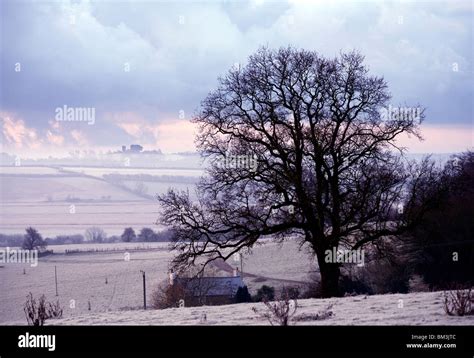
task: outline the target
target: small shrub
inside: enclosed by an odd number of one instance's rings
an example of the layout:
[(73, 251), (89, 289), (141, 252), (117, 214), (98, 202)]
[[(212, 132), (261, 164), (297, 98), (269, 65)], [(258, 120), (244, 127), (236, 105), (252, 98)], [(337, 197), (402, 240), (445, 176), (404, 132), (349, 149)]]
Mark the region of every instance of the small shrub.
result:
[(181, 299), (184, 299), (185, 295), (185, 290), (181, 285), (177, 284), (170, 285), (168, 284), (162, 284), (153, 292), (151, 300), (152, 307), (156, 309), (163, 309), (175, 307), (179, 307), (179, 303)]
[(459, 316), (472, 315), (474, 314), (474, 294), (471, 287), (467, 288), (463, 288), (459, 285), (457, 288), (444, 292), (444, 308), (446, 313), (451, 316), (455, 315)]
[(46, 306), (45, 301), (45, 297), (46, 296), (42, 295), (37, 302), (30, 291), (28, 297), (27, 295), (27, 300), (24, 306), (24, 310), (26, 317), (28, 325), (33, 326), (43, 326), (45, 321), (47, 318)]
[(283, 290), (279, 301), (271, 302), (264, 298), (263, 302), (266, 308), (264, 312), (259, 311), (257, 308), (253, 307), (252, 310), (261, 317), (268, 320), (272, 326), (275, 325), (288, 326), (291, 319), (295, 314), (298, 308), (297, 301), (289, 298), (288, 292)]
[(55, 303), (51, 303), (47, 302), (44, 295), (40, 296), (38, 301), (34, 298), (31, 292), (27, 295), (27, 300), (24, 306), (24, 310), (26, 317), (28, 325), (33, 326), (43, 326), (45, 321), (50, 318), (57, 319), (62, 317), (63, 311), (58, 301)]
[(48, 318), (54, 319), (58, 319), (62, 318), (63, 312), (63, 310), (60, 305), (58, 300), (57, 299), (56, 303), (48, 303), (47, 306), (47, 314)]

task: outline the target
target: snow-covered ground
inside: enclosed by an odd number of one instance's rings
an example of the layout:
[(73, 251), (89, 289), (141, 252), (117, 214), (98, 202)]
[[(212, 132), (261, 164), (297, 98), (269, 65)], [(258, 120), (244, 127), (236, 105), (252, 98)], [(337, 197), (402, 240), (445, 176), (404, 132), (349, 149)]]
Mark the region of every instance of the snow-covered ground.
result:
[[(9, 263), (0, 265), (0, 324), (16, 319), (21, 325), (26, 323), (23, 306), (30, 291), (37, 298), (43, 293), (48, 301), (59, 301), (64, 310), (64, 316), (69, 317), (80, 314), (104, 312), (108, 310), (118, 310), (127, 307), (140, 307), (143, 301), (142, 290), (142, 279), (141, 270), (146, 272), (147, 287), (150, 294), (159, 283), (167, 277), (168, 265), (173, 256), (165, 248), (146, 251), (130, 251), (128, 256), (125, 252), (106, 252), (68, 255), (62, 254), (56, 254), (41, 258), (36, 267), (32, 267), (28, 264)], [(55, 293), (55, 266), (57, 275), (58, 289), (58, 297)], [(65, 249), (79, 246), (77, 245), (64, 245)], [(84, 245), (84, 249), (90, 248), (90, 245)]]
[[(0, 167), (0, 234), (23, 234), (26, 227), (33, 226), (44, 236), (83, 234), (88, 227), (99, 226), (109, 235), (120, 235), (126, 226), (139, 230), (144, 227), (159, 229), (164, 227), (155, 224), (158, 218), (159, 203), (154, 199), (156, 194), (166, 193), (170, 187), (182, 191), (189, 189), (190, 193), (194, 194), (194, 183), (203, 172), (202, 169), (170, 169), (119, 167), (115, 168), (85, 167), (66, 167), (62, 170), (48, 167)], [(117, 185), (102, 179), (105, 174), (124, 174), (129, 175), (146, 174), (158, 181), (129, 180)], [(136, 189), (139, 184), (143, 195), (138, 195)]]
[[(25, 323), (23, 308), (28, 293), (32, 292), (35, 297), (45, 294), (47, 301), (59, 301), (64, 310), (64, 316), (68, 317), (90, 313), (97, 314), (112, 310), (142, 307), (142, 281), (141, 270), (146, 271), (147, 295), (149, 300), (158, 283), (168, 277), (169, 264), (174, 254), (168, 250), (168, 243), (133, 243), (58, 245), (52, 245), (47, 248), (54, 250), (54, 255), (40, 258), (37, 267), (32, 267), (27, 263), (8, 263), (0, 265), (0, 325), (13, 320)], [(243, 255), (244, 281), (253, 295), (263, 285), (273, 286), (277, 289), (282, 286), (298, 286), (307, 279), (311, 269), (314, 269), (314, 261), (310, 255), (298, 250), (298, 244), (292, 240), (280, 245), (267, 240), (264, 244), (256, 246), (252, 252)], [(84, 250), (97, 249), (101, 252), (83, 252), (79, 254), (65, 255), (65, 250)], [(57, 271), (58, 287), (58, 296), (55, 295), (55, 266)], [(231, 273), (233, 266), (240, 266), (240, 262), (228, 261)], [(147, 251), (136, 251), (137, 248), (147, 249)], [(130, 249), (129, 256), (124, 255)]]
[[(44, 293), (48, 301), (59, 301), (64, 310), (64, 318), (48, 324), (81, 325), (119, 324), (132, 325), (180, 325), (201, 324), (201, 317), (205, 313), (208, 319), (205, 324), (220, 325), (259, 325), (268, 323), (252, 311), (252, 306), (264, 311), (263, 304), (257, 303), (158, 310), (141, 311), (142, 299), (142, 279), (140, 270), (146, 271), (148, 303), (153, 291), (161, 281), (166, 279), (172, 253), (168, 251), (166, 243), (115, 243), (117, 244), (62, 245), (61, 249), (85, 249), (97, 246), (101, 248), (132, 249), (142, 244), (148, 251), (130, 251), (130, 261), (125, 260), (124, 252), (105, 252), (70, 255), (61, 254), (59, 248), (55, 248), (57, 254), (41, 258), (37, 267), (31, 267), (27, 264), (6, 264), (0, 267), (0, 325), (26, 324), (23, 307), (28, 291), (36, 297)], [(440, 325), (463, 324), (474, 325), (474, 317), (450, 317), (443, 312), (443, 292), (408, 293), (371, 296), (358, 296), (341, 298), (300, 300), (297, 315), (316, 314), (332, 303), (334, 316), (322, 321), (300, 321), (295, 324), (352, 325)], [(258, 246), (244, 257), (244, 280), (253, 295), (262, 284), (271, 285), (277, 289), (283, 285), (294, 286), (301, 280), (306, 281), (305, 277), (314, 263), (309, 254), (299, 251), (296, 241), (288, 241), (282, 246), (270, 241)], [(55, 296), (55, 265), (58, 273), (58, 297)], [(238, 266), (239, 262), (229, 261), (229, 267)], [(293, 257), (294, 270), (287, 257)], [(245, 273), (253, 275), (245, 277)]]
[[(333, 304), (333, 316), (326, 319), (292, 322), (297, 325), (474, 325), (474, 316), (455, 317), (446, 315), (443, 308), (443, 292), (430, 292), (428, 293), (393, 294), (368, 296), (356, 296), (340, 298), (322, 299), (307, 299), (298, 301), (298, 309), (295, 316), (315, 314), (324, 310), (329, 304)], [(85, 314), (58, 320), (51, 320), (46, 323), (52, 325), (213, 325), (268, 325), (269, 323), (254, 312), (251, 308), (256, 307), (260, 312), (265, 310), (263, 303), (249, 303), (220, 306), (188, 307), (160, 310), (152, 310), (112, 311), (104, 313)], [(24, 322), (8, 322), (5, 324), (24, 324)], [(205, 323), (203, 319), (204, 313), (206, 317)]]

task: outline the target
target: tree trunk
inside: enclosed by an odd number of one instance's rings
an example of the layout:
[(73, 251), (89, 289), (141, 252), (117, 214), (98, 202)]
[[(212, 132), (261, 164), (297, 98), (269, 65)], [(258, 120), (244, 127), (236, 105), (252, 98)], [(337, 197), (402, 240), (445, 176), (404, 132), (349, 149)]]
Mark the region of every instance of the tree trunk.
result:
[(317, 255), (318, 259), (318, 263), (320, 271), (321, 280), (320, 287), (320, 293), (323, 298), (335, 297), (340, 296), (339, 286), (339, 282), (340, 272), (339, 264), (335, 263), (327, 263), (325, 260), (324, 252), (322, 255)]

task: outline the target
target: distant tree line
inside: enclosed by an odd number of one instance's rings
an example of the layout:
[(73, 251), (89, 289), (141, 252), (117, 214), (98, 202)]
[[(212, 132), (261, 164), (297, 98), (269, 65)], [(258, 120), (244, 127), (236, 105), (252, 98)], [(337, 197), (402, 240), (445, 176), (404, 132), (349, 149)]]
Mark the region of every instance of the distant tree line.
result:
[(28, 227), (24, 235), (18, 234), (0, 234), (0, 247), (21, 247), (25, 249), (44, 249), (48, 245), (62, 245), (71, 244), (94, 243), (134, 242), (163, 242), (171, 240), (171, 233), (169, 230), (159, 231), (155, 231), (150, 228), (143, 228), (136, 234), (134, 229), (130, 227), (126, 228), (120, 236), (116, 235), (108, 236), (104, 230), (99, 227), (92, 227), (87, 229), (84, 235), (80, 234), (68, 235), (58, 235), (55, 237), (43, 239), (42, 235), (34, 228)]
[(124, 230), (124, 231), (120, 238), (124, 242), (156, 242), (171, 241), (172, 234), (170, 230), (168, 230), (157, 232), (149, 228), (142, 228), (137, 236), (133, 228), (129, 227)]

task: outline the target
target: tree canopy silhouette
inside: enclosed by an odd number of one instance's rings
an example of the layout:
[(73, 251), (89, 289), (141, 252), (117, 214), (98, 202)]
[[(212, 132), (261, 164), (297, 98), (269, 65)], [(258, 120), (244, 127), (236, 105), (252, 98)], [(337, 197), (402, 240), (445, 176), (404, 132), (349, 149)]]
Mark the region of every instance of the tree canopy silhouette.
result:
[(45, 241), (41, 235), (37, 230), (32, 227), (28, 227), (25, 231), (24, 240), (22, 244), (22, 248), (26, 250), (40, 250), (45, 249), (47, 245)]
[[(435, 175), (432, 164), (426, 160), (419, 166), (404, 160), (403, 149), (395, 141), (402, 133), (420, 137), (419, 126), (424, 117), (424, 110), (419, 110), (416, 115), (388, 110), (390, 95), (384, 78), (370, 75), (362, 55), (356, 52), (341, 53), (338, 58), (325, 58), (318, 53), (289, 47), (274, 50), (263, 47), (251, 56), (246, 65), (233, 68), (219, 80), (218, 88), (207, 95), (193, 121), (200, 129), (195, 143), (208, 164), (206, 172), (197, 187), (197, 201), (193, 202), (186, 192), (171, 191), (158, 197), (162, 210), (159, 222), (174, 229), (174, 249), (179, 250), (174, 262), (175, 267), (191, 265), (199, 258), (204, 258), (206, 263), (219, 258), (227, 259), (240, 250), (252, 247), (261, 237), (281, 238), (296, 237), (310, 245), (318, 261), (321, 277), (321, 292), (324, 297), (338, 295), (340, 263), (325, 262), (325, 252), (334, 248), (358, 249), (374, 241), (403, 234), (423, 214), (423, 188)], [(404, 215), (416, 206), (416, 214)], [(403, 213), (395, 211), (399, 205), (403, 205)]]

